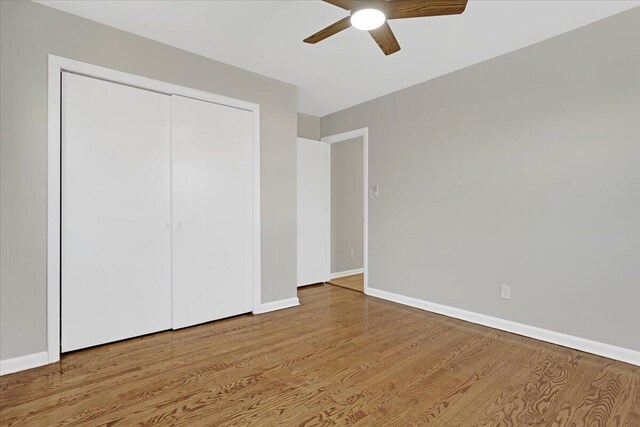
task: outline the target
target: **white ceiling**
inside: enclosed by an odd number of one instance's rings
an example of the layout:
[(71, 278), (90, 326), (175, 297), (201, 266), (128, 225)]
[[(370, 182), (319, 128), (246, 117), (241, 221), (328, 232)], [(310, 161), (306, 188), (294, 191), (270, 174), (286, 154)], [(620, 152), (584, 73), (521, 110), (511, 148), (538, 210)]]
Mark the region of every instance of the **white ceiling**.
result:
[(351, 28), (315, 45), (304, 44), (301, 40), (349, 13), (325, 2), (308, 0), (272, 1), (192, 1), (188, 0), (156, 1), (64, 0), (60, 1), (40, 1), (46, 5), (261, 74), (297, 85), (299, 111), (319, 117), (436, 77), (529, 45), (639, 5), (640, 1), (586, 0), (525, 1), (521, 0), (470, 0), (463, 15), (397, 20), (389, 22), (403, 50), (386, 58), (367, 33)]

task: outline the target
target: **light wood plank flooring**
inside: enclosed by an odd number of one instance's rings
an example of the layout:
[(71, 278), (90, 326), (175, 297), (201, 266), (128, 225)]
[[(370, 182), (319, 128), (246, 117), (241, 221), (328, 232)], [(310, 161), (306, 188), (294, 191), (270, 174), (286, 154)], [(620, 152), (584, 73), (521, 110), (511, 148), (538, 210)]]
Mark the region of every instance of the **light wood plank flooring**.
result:
[(0, 425), (203, 425), (311, 426), (323, 425), (403, 426), (429, 424), (440, 426), (587, 426), (640, 425), (640, 368), (381, 300), (334, 286), (318, 285), (300, 289), (301, 306), (258, 316), (246, 315), (177, 331), (165, 332), (68, 354), (57, 364), (0, 377)]
[(364, 274), (358, 274), (332, 279), (328, 283), (333, 285), (360, 292), (364, 292)]

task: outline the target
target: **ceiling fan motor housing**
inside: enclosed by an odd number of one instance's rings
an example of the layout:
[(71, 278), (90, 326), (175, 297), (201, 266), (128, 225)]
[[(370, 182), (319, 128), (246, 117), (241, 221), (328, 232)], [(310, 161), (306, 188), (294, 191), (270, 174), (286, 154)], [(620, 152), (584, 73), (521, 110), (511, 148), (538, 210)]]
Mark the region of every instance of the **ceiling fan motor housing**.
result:
[(386, 16), (387, 14), (383, 4), (378, 1), (369, 1), (361, 0), (363, 1), (358, 1), (356, 5), (352, 7), (350, 11), (350, 15), (353, 16), (357, 12), (364, 9), (375, 9), (380, 11)]

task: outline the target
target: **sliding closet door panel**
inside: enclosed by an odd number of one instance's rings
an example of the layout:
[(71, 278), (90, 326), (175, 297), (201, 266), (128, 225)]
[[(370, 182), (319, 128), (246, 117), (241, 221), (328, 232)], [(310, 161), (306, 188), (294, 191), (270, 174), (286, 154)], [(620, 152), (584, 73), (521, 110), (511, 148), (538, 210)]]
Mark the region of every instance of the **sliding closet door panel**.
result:
[(68, 73), (63, 73), (62, 134), (62, 351), (69, 351), (171, 328), (170, 237), (170, 96)]
[(252, 311), (252, 113), (244, 110), (172, 95), (172, 180), (173, 250), (172, 254), (173, 312), (173, 327), (178, 328)]

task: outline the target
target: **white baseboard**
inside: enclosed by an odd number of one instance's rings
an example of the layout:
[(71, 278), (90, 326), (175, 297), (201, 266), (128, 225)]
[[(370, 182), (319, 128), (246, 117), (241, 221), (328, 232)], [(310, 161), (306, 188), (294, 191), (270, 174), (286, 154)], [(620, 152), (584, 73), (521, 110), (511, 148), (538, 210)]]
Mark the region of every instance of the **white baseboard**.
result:
[(270, 302), (268, 303), (262, 303), (258, 308), (253, 310), (253, 314), (261, 314), (269, 312), (288, 308), (300, 305), (299, 300), (297, 297), (292, 298)]
[[(49, 363), (49, 359), (48, 352), (41, 352), (4, 360), (0, 360), (0, 375), (4, 375), (29, 369), (45, 365)], [(254, 314), (260, 314), (282, 309), (288, 308), (300, 305), (298, 297), (261, 304), (258, 309), (253, 311)]]
[(532, 338), (567, 347), (601, 356), (635, 365), (640, 366), (640, 351), (636, 351), (565, 334), (481, 314), (393, 293), (377, 289), (368, 288), (367, 295), (376, 297), (409, 306), (478, 324)]
[(356, 269), (344, 271), (340, 272), (330, 273), (330, 279), (333, 279), (352, 275), (365, 273), (364, 272), (364, 268), (359, 268), (361, 269)]
[(0, 375), (4, 375), (33, 368), (48, 364), (49, 360), (47, 351), (38, 353), (30, 354), (0, 361)]

